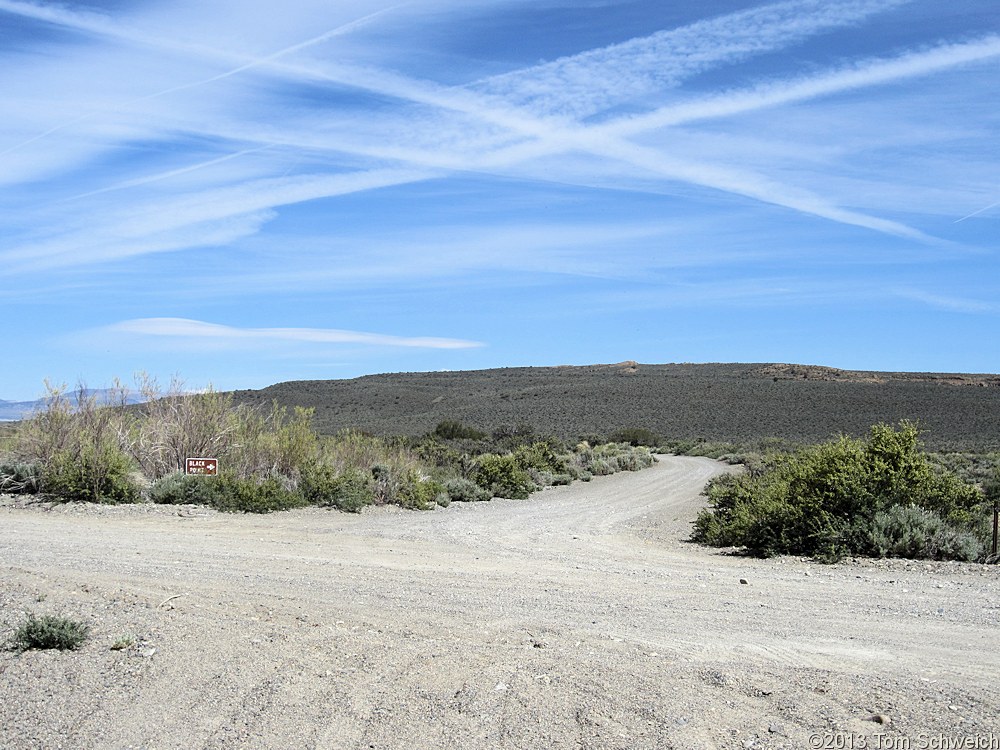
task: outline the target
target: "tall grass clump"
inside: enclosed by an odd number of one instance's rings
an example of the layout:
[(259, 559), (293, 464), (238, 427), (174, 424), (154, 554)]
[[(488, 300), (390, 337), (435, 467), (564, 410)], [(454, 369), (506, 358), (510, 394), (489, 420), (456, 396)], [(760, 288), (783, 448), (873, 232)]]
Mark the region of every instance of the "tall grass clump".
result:
[(713, 480), (706, 489), (710, 505), (696, 517), (693, 540), (709, 545), (741, 547), (753, 555), (801, 554), (832, 562), (846, 555), (893, 556), (966, 560), (981, 559), (984, 548), (979, 533), (986, 510), (982, 491), (933, 465), (921, 448), (917, 426), (903, 421), (897, 428), (876, 424), (865, 440), (846, 438), (771, 457), (762, 470), (752, 473), (724, 475)]

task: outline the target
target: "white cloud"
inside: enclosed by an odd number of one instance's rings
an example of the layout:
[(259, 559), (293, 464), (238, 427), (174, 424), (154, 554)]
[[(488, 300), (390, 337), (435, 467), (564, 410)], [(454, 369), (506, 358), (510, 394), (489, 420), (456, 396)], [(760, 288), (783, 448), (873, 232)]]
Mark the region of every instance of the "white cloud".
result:
[(542, 115), (566, 116), (578, 120), (609, 109), (619, 104), (654, 95), (694, 75), (716, 67), (741, 61), (753, 55), (788, 47), (805, 38), (827, 30), (856, 23), (876, 13), (884, 12), (910, 0), (852, 0), (832, 4), (826, 0), (791, 0), (729, 14), (611, 46), (562, 58), (553, 62), (489, 79), (472, 88), (485, 94), (500, 97), (511, 105)]
[(900, 288), (893, 291), (896, 296), (901, 298), (919, 302), (935, 309), (968, 314), (993, 313), (1000, 311), (1000, 306), (994, 302), (990, 302), (962, 297), (934, 293), (915, 288)]
[(890, 59), (865, 60), (847, 68), (812, 77), (780, 82), (741, 91), (734, 91), (678, 105), (667, 106), (646, 114), (623, 118), (597, 128), (611, 134), (627, 136), (658, 128), (674, 126), (706, 119), (715, 119), (852, 90), (882, 85), (909, 78), (923, 76), (958, 66), (986, 61), (1000, 56), (1000, 36), (991, 35), (971, 42), (944, 45)]
[(84, 10), (72, 10), (64, 6), (29, 2), (20, 2), (16, 0), (0, 0), (0, 11), (81, 31), (106, 36), (122, 36), (120, 26), (105, 14)]
[(276, 207), (431, 178), (431, 173), (397, 170), (374, 171), (341, 175), (309, 175), (292, 178), (276, 178), (214, 189), (174, 199), (156, 201), (144, 206), (131, 205), (127, 210), (114, 212), (115, 216), (94, 227), (75, 228), (61, 236), (22, 244), (0, 253), (0, 258), (12, 271), (37, 270), (67, 265), (104, 261), (195, 246), (206, 247), (223, 244), (254, 231), (275, 215), (270, 211)]
[[(177, 138), (214, 140), (216, 151), (164, 169), (150, 167), (80, 187), (75, 194), (95, 199), (113, 190), (117, 204), (52, 204), (33, 220), (53, 229), (12, 238), (0, 257), (14, 272), (93, 262), (231, 241), (259, 230), (282, 207), (317, 199), (430, 179), (469, 170), (515, 178), (659, 192), (669, 183), (709, 188), (882, 233), (924, 242), (936, 240), (898, 220), (874, 215), (864, 204), (845, 206), (819, 184), (790, 181), (791, 169), (771, 169), (731, 152), (723, 158), (706, 148), (691, 152), (671, 144), (667, 128), (801, 102), (838, 92), (868, 88), (985, 60), (1000, 54), (1000, 38), (995, 36), (857, 64), (815, 76), (786, 80), (658, 108), (646, 114), (586, 125), (581, 119), (638, 99), (649, 104), (691, 75), (781, 49), (827, 30), (848, 26), (903, 3), (883, 0), (792, 0), (742, 11), (527, 68), (463, 87), (449, 87), (343, 61), (327, 45), (394, 12), (397, 4), (353, 2), (331, 11), (318, 1), (300, 6), (263, 31), (257, 25), (263, 4), (228, 17), (233, 5), (212, 3), (198, 28), (183, 24), (200, 5), (188, 4), (132, 12), (123, 20), (39, 4), (0, 0), (0, 9), (113, 40), (110, 46), (72, 51), (74, 65), (61, 58), (27, 67), (35, 73), (14, 90), (26, 102), (31, 87), (52, 91), (59, 108), (18, 107), (8, 131), (17, 135), (6, 147), (7, 179), (27, 183), (58, 176), (60, 167), (77, 178), (88, 164), (147, 142), (169, 143)], [(373, 111), (288, 101), (286, 83), (347, 87), (396, 98)], [(244, 171), (218, 183), (192, 181), (183, 198), (168, 194), (178, 178), (239, 161)], [(306, 10), (318, 12), (328, 30), (299, 38)], [(288, 174), (279, 177), (275, 160), (245, 158), (278, 149), (289, 155)], [(79, 102), (83, 113), (52, 126), (51, 115), (64, 116), (68, 102)], [(632, 140), (653, 130), (668, 134), (653, 143)], [(249, 27), (264, 32), (262, 41), (248, 42), (244, 30)]]
[(458, 339), (434, 337), (404, 337), (384, 334), (335, 329), (299, 328), (242, 328), (182, 318), (143, 318), (119, 322), (102, 329), (104, 333), (115, 335), (122, 334), (143, 339), (168, 339), (175, 343), (200, 345), (207, 341), (214, 345), (234, 346), (240, 348), (263, 348), (278, 342), (326, 345), (331, 344), (347, 344), (373, 346), (436, 349), (466, 349), (484, 346), (480, 342)]

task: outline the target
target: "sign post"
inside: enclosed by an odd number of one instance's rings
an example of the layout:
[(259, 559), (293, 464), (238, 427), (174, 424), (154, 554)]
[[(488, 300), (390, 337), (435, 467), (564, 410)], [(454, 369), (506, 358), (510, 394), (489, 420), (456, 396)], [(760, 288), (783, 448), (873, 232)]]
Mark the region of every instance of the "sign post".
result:
[(211, 458), (186, 458), (185, 463), (185, 475), (195, 475), (216, 476), (218, 473), (218, 460)]
[(993, 515), (992, 544), (991, 553), (995, 562), (998, 552), (998, 524), (998, 519), (1000, 519), (1000, 502), (995, 500), (993, 507)]

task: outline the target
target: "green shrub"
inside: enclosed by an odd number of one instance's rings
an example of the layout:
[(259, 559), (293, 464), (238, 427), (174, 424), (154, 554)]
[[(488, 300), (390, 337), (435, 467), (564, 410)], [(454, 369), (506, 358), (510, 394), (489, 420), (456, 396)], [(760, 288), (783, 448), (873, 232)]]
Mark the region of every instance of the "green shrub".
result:
[(458, 502), (464, 502), (487, 501), (491, 499), (490, 492), (484, 489), (471, 480), (465, 478), (458, 477), (449, 479), (444, 482), (444, 489), (451, 501)]
[(718, 477), (706, 487), (710, 507), (700, 512), (695, 522), (693, 540), (717, 546), (740, 546), (755, 555), (804, 554), (831, 561), (848, 554), (883, 554), (964, 559), (974, 552), (969, 531), (984, 512), (980, 491), (948, 473), (934, 468), (920, 448), (916, 426), (903, 422), (898, 429), (883, 425), (874, 426), (865, 442), (847, 438), (799, 450), (794, 454), (772, 456), (760, 472)]
[(18, 425), (12, 443), (12, 453), (21, 461), (37, 465), (37, 489), (56, 500), (113, 503), (135, 502), (140, 499), (140, 486), (132, 475), (135, 465), (123, 446), (131, 432), (135, 417), (125, 409), (123, 397), (118, 405), (102, 405), (82, 385), (78, 388), (73, 405), (64, 390), (46, 383), (48, 394), (44, 409)]
[(90, 630), (89, 625), (60, 616), (50, 615), (37, 616), (29, 612), (27, 621), (17, 628), (13, 637), (13, 645), (17, 650), (43, 649), (77, 650), (85, 640)]
[(158, 504), (195, 504), (216, 507), (218, 496), (218, 485), (214, 482), (212, 477), (206, 476), (186, 475), (181, 472), (174, 472), (154, 481), (149, 489), (149, 500)]
[(488, 443), (488, 447), (484, 446), (482, 453), (489, 452), (503, 454), (512, 452), (520, 446), (530, 445), (539, 440), (532, 425), (522, 423), (517, 425), (502, 425), (493, 430), (490, 440), (483, 442)]
[(617, 443), (627, 443), (633, 446), (640, 446), (655, 447), (660, 443), (661, 439), (658, 435), (649, 429), (636, 427), (621, 428), (609, 435), (609, 441)]
[(299, 485), (299, 489), (307, 503), (325, 507), (333, 507), (346, 512), (358, 512), (364, 507), (374, 502), (371, 476), (355, 468), (350, 468), (339, 474), (331, 465), (315, 465), (304, 471)]
[(453, 420), (446, 420), (439, 423), (435, 428), (432, 434), (436, 437), (445, 440), (457, 440), (462, 439), (481, 440), (487, 437), (487, 433)]
[(613, 474), (615, 470), (614, 464), (610, 461), (604, 458), (594, 458), (589, 464), (588, 468), (592, 476), (605, 476)]
[(949, 524), (937, 514), (914, 505), (896, 505), (876, 514), (869, 524), (865, 524), (856, 529), (856, 548), (873, 556), (882, 557), (970, 561), (982, 559), (985, 553), (985, 544), (973, 534), (962, 531)]
[(274, 511), (286, 510), (306, 505), (304, 498), (288, 486), (287, 480), (283, 481), (280, 477), (269, 477), (259, 482), (249, 479), (239, 479), (226, 474), (214, 477), (206, 477), (215, 487), (216, 496), (215, 507), (221, 511), (231, 512), (268, 513)]
[(444, 443), (432, 436), (425, 436), (415, 440), (410, 446), (413, 455), (424, 465), (450, 469), (459, 468), (469, 460), (469, 451), (465, 449), (467, 440), (460, 441), (459, 447)]
[(0, 493), (11, 494), (34, 494), (39, 491), (40, 485), (41, 468), (37, 463), (15, 462), (14, 463), (0, 464)]
[(265, 513), (290, 509), (306, 505), (304, 498), (290, 487), (287, 479), (274, 476), (260, 481), (221, 477), (219, 494), (222, 501), (216, 506), (220, 510), (230, 512)]
[(154, 482), (150, 489), (150, 498), (153, 502), (171, 504), (201, 504), (226, 512), (264, 513), (301, 507), (307, 504), (304, 496), (289, 487), (289, 482), (278, 477), (270, 477), (260, 482), (248, 479), (241, 479), (225, 473), (217, 476), (188, 476), (174, 473)]
[(566, 463), (564, 459), (557, 455), (552, 445), (543, 441), (537, 441), (529, 445), (523, 445), (516, 448), (513, 453), (514, 460), (519, 468), (526, 470), (533, 470), (550, 474), (561, 473), (566, 470)]
[(117, 504), (138, 502), (141, 498), (140, 488), (132, 474), (133, 468), (132, 462), (123, 452), (112, 446), (93, 447), (85, 445), (79, 450), (57, 453), (42, 467), (39, 484), (41, 491), (57, 500), (65, 502), (87, 502)]
[(657, 461), (647, 446), (632, 446), (627, 443), (605, 443), (592, 447), (587, 441), (578, 445), (574, 453), (567, 457), (566, 472), (579, 475), (585, 472), (591, 476), (606, 476), (623, 470), (634, 471), (650, 466)]
[(495, 497), (522, 499), (527, 498), (537, 487), (526, 470), (521, 467), (514, 455), (485, 454), (479, 457), (473, 477), (477, 484)]
[(646, 448), (635, 448), (619, 455), (614, 458), (614, 467), (619, 471), (638, 471), (644, 468), (650, 467), (655, 462), (655, 458)]
[(399, 486), (396, 501), (400, 506), (407, 509), (424, 510), (432, 508), (438, 496), (444, 493), (444, 486), (435, 480), (423, 478), (416, 471), (411, 471), (404, 477)]

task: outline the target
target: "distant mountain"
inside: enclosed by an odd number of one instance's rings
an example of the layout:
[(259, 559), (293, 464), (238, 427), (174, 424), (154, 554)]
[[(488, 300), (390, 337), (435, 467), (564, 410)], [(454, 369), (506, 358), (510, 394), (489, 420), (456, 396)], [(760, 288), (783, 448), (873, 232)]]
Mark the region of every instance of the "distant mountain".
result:
[[(470, 371), (381, 374), (343, 380), (281, 382), (260, 390), (233, 391), (235, 402), (267, 407), (274, 401), (288, 407), (301, 406), (314, 409), (314, 428), (327, 435), (351, 427), (382, 435), (417, 435), (432, 431), (441, 421), (452, 420), (489, 432), (505, 426), (530, 425), (537, 433), (572, 439), (587, 436), (606, 436), (620, 428), (641, 427), (667, 438), (734, 442), (768, 438), (815, 442), (843, 434), (860, 436), (873, 424), (915, 419), (925, 431), (925, 444), (935, 449), (1000, 450), (1000, 374), (874, 372), (788, 364), (644, 364), (624, 362), (610, 365), (510, 368)], [(45, 404), (41, 400), (29, 402), (0, 401), (0, 420), (20, 419)], [(105, 399), (108, 391), (92, 391)]]
[(233, 392), (238, 403), (267, 405), (276, 400), (281, 405), (313, 408), (315, 429), (328, 434), (350, 427), (378, 434), (423, 434), (445, 420), (456, 420), (488, 432), (504, 425), (528, 424), (538, 432), (565, 438), (608, 434), (620, 428), (643, 427), (666, 438), (735, 441), (772, 437), (798, 441), (821, 441), (840, 434), (861, 435), (874, 423), (916, 419), (925, 430), (928, 447), (1000, 450), (1000, 375), (852, 371), (814, 366), (779, 364), (644, 364), (625, 362), (613, 365), (513, 368), (471, 371), (382, 374), (344, 380), (282, 382), (261, 390)]
[(20, 402), (0, 400), (0, 421), (12, 421), (21, 419), (26, 416), (31, 414), (34, 409), (35, 405), (39, 403), (34, 401), (30, 402)]
[[(38, 410), (44, 409), (47, 399), (38, 399), (33, 401), (12, 401), (0, 400), (0, 421), (15, 421), (29, 417)], [(100, 404), (117, 398), (117, 391), (110, 389), (86, 389), (84, 392), (86, 396), (95, 396)], [(146, 400), (139, 394), (130, 394), (126, 400), (130, 404), (142, 403)], [(76, 406), (78, 393), (74, 391), (65, 394), (70, 403)]]

